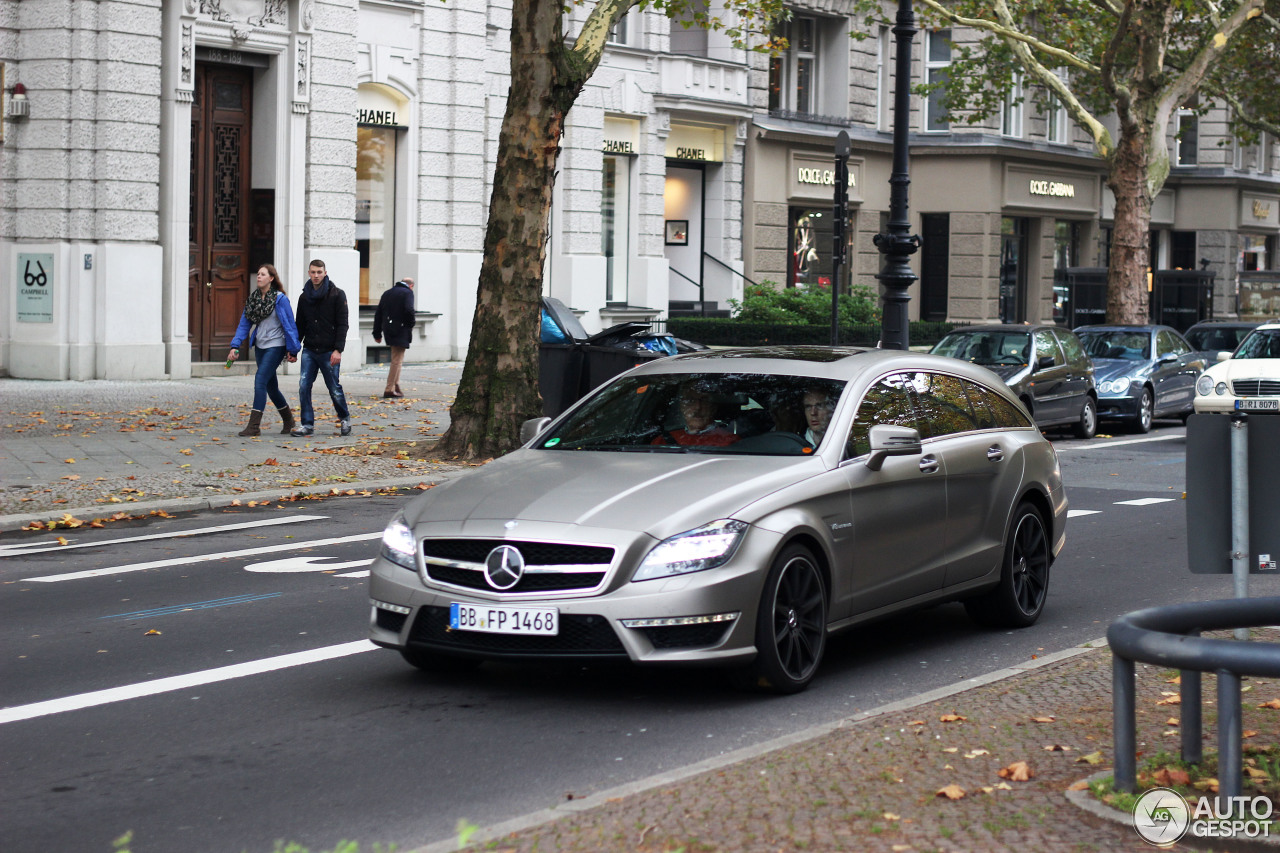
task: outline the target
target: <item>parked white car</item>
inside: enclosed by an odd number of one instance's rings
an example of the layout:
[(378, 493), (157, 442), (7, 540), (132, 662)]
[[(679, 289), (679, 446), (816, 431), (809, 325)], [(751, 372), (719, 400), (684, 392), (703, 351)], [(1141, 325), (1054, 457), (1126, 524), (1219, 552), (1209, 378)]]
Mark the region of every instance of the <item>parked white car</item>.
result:
[(1263, 324), (1248, 334), (1233, 353), (1219, 352), (1217, 362), (1197, 379), (1194, 409), (1198, 413), (1229, 413), (1235, 411), (1258, 412), (1280, 412), (1280, 323)]

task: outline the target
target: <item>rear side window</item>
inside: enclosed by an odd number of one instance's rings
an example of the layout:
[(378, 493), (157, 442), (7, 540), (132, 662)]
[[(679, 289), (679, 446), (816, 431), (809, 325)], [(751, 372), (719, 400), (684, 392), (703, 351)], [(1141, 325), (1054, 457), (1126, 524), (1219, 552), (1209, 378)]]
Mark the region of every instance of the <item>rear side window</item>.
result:
[(883, 424), (921, 429), (910, 396), (913, 373), (897, 373), (882, 378), (869, 388), (858, 407), (846, 446), (845, 458), (850, 458), (870, 452), (869, 433), (871, 426)]
[(1056, 343), (1053, 335), (1046, 331), (1039, 331), (1034, 336), (1037, 362), (1042, 357), (1048, 356), (1053, 359), (1054, 365), (1059, 365), (1063, 363), (1063, 359), (1060, 351)]
[(981, 400), (990, 412), (991, 427), (1005, 429), (1033, 427), (1032, 422), (1018, 406), (997, 392), (979, 384), (964, 380), (966, 390), (975, 401)]
[(913, 387), (922, 420), (927, 424), (928, 434), (934, 437), (972, 431), (983, 428), (990, 418), (985, 412), (979, 417), (961, 379), (950, 375), (920, 372), (914, 375)]
[(1056, 330), (1056, 335), (1069, 363), (1074, 363), (1087, 362), (1088, 360), (1079, 340), (1072, 332), (1065, 330)]

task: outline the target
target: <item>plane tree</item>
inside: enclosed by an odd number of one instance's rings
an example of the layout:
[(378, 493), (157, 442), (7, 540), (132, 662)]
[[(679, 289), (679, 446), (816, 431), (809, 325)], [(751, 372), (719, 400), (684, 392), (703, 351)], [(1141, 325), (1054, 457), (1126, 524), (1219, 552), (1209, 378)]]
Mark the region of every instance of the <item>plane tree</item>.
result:
[[(1180, 109), (1204, 112), (1215, 102), (1230, 107), (1232, 133), (1243, 142), (1256, 141), (1258, 133), (1280, 131), (1280, 99), (1274, 71), (1280, 51), (1280, 0), (948, 0), (915, 0), (923, 26), (955, 27), (951, 63), (942, 82), (916, 85), (921, 95), (937, 90), (953, 122), (979, 124), (998, 114), (1018, 74), (1027, 84), (1028, 97), (1042, 107), (1061, 103), (1075, 123), (1088, 132), (1097, 156), (1105, 162), (1105, 182), (1116, 198), (1108, 274), (1107, 321), (1147, 323), (1148, 238), (1152, 203), (1171, 173), (1170, 130)], [(859, 13), (874, 21), (887, 22), (885, 6), (877, 0), (858, 0)]]
[[(556, 163), (567, 115), (601, 61), (610, 29), (632, 8), (654, 8), (682, 26), (697, 26), (724, 31), (736, 44), (753, 49), (770, 49), (769, 23), (781, 13), (783, 0), (721, 0), (709, 11), (704, 0), (512, 0), (510, 86), (499, 138), (469, 349), (450, 414), (451, 424), (435, 448), (438, 455), (466, 459), (494, 457), (517, 447), (521, 422), (542, 413), (538, 382), (539, 328), (544, 264)], [(582, 19), (576, 35), (568, 31)]]

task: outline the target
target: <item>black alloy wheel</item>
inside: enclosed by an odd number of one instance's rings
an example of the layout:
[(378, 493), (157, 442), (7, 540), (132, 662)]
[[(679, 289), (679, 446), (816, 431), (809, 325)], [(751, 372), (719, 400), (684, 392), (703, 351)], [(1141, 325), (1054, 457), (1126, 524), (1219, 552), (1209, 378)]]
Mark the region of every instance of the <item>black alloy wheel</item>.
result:
[(756, 632), (757, 657), (753, 669), (757, 685), (785, 694), (797, 693), (805, 689), (820, 666), (825, 649), (827, 613), (827, 594), (821, 573), (811, 552), (802, 546), (793, 545), (786, 548), (775, 561), (767, 577), (757, 617)]
[(1029, 627), (1038, 620), (1046, 602), (1051, 558), (1051, 546), (1045, 524), (1038, 510), (1030, 503), (1024, 501), (1018, 505), (1006, 544), (1000, 579), (996, 587), (983, 595), (965, 601), (966, 610), (973, 619), (983, 626), (1005, 628)]
[(1132, 426), (1132, 432), (1144, 434), (1150, 431), (1154, 417), (1154, 400), (1150, 388), (1144, 387), (1139, 397), (1137, 415)]
[(1098, 422), (1097, 403), (1091, 395), (1086, 395), (1079, 418), (1074, 426), (1074, 434), (1080, 439), (1092, 439), (1096, 434)]

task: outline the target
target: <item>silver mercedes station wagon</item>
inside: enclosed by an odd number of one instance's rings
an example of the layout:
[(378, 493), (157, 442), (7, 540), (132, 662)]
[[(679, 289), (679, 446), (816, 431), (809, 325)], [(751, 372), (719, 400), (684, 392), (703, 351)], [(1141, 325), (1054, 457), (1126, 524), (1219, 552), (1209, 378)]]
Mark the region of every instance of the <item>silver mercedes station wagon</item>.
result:
[(1055, 452), (999, 377), (982, 367), (930, 354), (857, 348), (779, 347), (696, 353), (645, 363), (601, 387), (558, 418), (529, 421), (523, 448), (409, 500), (387, 527), (371, 574), (371, 639), (426, 671), (466, 668), (487, 659), (619, 659), (644, 664), (717, 664), (732, 667), (752, 684), (786, 694), (804, 689), (821, 665), (828, 634), (886, 614), (961, 599), (971, 616), (986, 626), (1019, 627), (1033, 625), (1045, 606), (1050, 566), (1064, 544), (1067, 503)]

